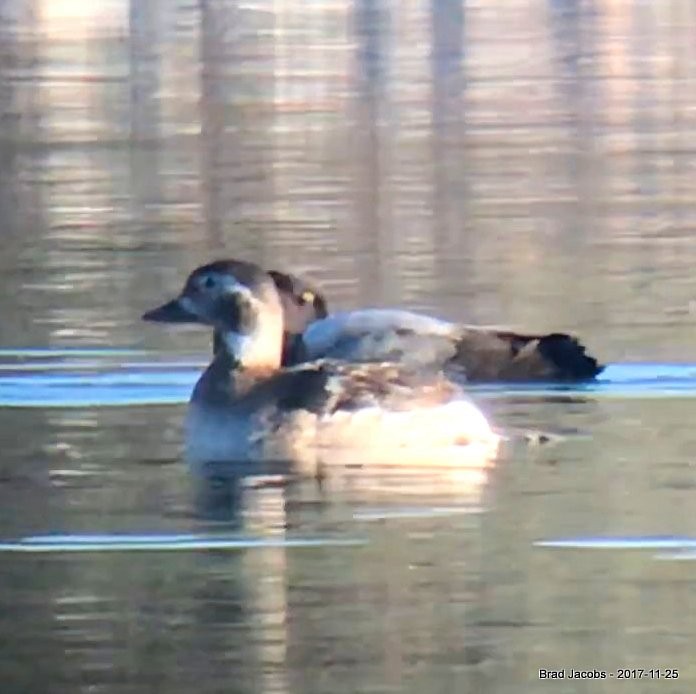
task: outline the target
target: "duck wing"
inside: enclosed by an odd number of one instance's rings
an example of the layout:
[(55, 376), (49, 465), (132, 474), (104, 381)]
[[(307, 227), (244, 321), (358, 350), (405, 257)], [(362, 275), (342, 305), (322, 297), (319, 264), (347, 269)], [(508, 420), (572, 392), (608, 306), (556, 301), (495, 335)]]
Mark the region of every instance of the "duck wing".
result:
[(465, 374), (468, 381), (579, 381), (593, 379), (605, 368), (595, 358), (586, 353), (586, 348), (573, 336), (563, 333), (553, 333), (538, 335), (527, 335), (501, 329), (472, 326), (459, 326), (460, 333), (456, 343), (456, 352), (446, 367)]
[(580, 381), (595, 378), (604, 368), (575, 337), (564, 333), (524, 334), (505, 329), (453, 324), (439, 319), (403, 310), (367, 309), (334, 314), (311, 324), (301, 336), (296, 337), (287, 351), (285, 364), (295, 364), (312, 359), (327, 358), (357, 362), (392, 361), (411, 367), (445, 367), (453, 375), (463, 376), (470, 381)]
[[(460, 387), (445, 377), (441, 372), (415, 371), (402, 365), (390, 363), (371, 363), (355, 364), (328, 359), (311, 362), (282, 371), (258, 387), (273, 392), (272, 399), (281, 411), (303, 409), (318, 415), (376, 407), (386, 410), (397, 411), (423, 407), (433, 407), (465, 396)], [(268, 392), (263, 397), (268, 399)]]
[(294, 340), (293, 348), (286, 352), (289, 364), (307, 360), (326, 358), (356, 362), (398, 362), (410, 367), (422, 367), (428, 365), (440, 366), (455, 356), (456, 326), (445, 321), (407, 311), (387, 309), (365, 309), (354, 311), (337, 313), (311, 324), (299, 339)]

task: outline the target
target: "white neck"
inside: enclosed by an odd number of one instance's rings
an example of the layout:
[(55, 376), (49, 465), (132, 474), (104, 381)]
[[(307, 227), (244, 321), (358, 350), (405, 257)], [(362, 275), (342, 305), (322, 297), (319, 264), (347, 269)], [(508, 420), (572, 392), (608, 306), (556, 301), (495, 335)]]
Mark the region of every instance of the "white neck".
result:
[(283, 325), (282, 314), (278, 312), (268, 312), (260, 311), (255, 330), (249, 334), (242, 334), (231, 331), (226, 331), (221, 333), (228, 354), (238, 362), (242, 368), (251, 369), (277, 370), (281, 364), (283, 340)]

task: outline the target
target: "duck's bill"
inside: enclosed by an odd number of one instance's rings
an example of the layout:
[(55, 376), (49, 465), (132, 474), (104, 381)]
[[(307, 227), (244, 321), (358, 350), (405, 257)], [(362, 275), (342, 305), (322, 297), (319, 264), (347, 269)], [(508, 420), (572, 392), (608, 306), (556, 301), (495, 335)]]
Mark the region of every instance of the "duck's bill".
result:
[(182, 323), (187, 324), (200, 322), (200, 320), (196, 315), (189, 311), (184, 307), (179, 299), (175, 299), (147, 312), (142, 315), (143, 320), (151, 322), (174, 323)]

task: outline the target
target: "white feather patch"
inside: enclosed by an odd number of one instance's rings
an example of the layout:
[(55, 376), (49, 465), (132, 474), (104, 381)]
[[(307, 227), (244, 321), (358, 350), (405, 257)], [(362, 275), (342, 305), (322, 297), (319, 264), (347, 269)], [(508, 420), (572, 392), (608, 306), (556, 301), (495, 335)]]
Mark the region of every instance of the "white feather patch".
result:
[(249, 335), (244, 335), (230, 331), (225, 331), (222, 336), (229, 354), (240, 362), (244, 364), (250, 361), (255, 355), (257, 351), (259, 339), (255, 332)]
[(312, 358), (326, 354), (340, 339), (372, 332), (376, 333), (399, 329), (412, 331), (418, 334), (445, 337), (451, 336), (455, 330), (455, 325), (447, 321), (408, 311), (396, 309), (365, 309), (360, 310), (335, 313), (326, 318), (316, 321), (309, 325), (303, 334), (303, 340)]

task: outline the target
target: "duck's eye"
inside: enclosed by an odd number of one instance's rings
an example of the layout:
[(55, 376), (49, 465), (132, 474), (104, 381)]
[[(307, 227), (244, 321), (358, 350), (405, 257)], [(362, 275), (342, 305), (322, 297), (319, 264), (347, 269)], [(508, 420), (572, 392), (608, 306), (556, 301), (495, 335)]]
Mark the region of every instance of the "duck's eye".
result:
[(299, 296), (299, 301), (300, 305), (302, 305), (313, 302), (315, 297), (314, 293), (310, 290), (306, 290)]
[(211, 289), (215, 287), (216, 283), (215, 278), (211, 275), (207, 275), (202, 282), (202, 286), (206, 289)]

